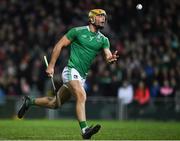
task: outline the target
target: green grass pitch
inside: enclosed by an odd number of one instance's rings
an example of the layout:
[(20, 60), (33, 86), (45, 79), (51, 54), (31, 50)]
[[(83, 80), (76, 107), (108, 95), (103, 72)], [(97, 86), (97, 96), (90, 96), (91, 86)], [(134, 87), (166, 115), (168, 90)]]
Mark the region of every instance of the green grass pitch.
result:
[[(63, 120), (58, 120), (0, 120), (0, 140), (81, 140), (80, 129), (77, 120)], [(97, 120), (99, 121), (89, 121), (88, 123), (89, 125), (99, 123), (102, 127), (98, 134), (92, 137), (92, 139), (97, 140), (176, 140), (180, 139), (180, 122), (166, 122), (144, 121), (103, 121)]]

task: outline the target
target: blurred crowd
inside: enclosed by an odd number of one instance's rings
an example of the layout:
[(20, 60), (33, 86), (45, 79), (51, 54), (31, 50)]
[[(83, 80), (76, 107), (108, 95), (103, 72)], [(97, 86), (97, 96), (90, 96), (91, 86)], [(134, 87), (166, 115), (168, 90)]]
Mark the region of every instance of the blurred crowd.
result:
[[(148, 101), (152, 98), (161, 97), (174, 97), (179, 89), (180, 79), (180, 15), (180, 0), (142, 0), (143, 10), (136, 10), (136, 4), (142, 1), (130, 0), (65, 0), (32, 0), (28, 1), (22, 0), (0, 0), (0, 96), (17, 96), (28, 95), (43, 96), (47, 92), (50, 85), (49, 80), (45, 73), (45, 66), (43, 60), (43, 55), (48, 55), (49, 60), (54, 45), (71, 27), (78, 26), (82, 26), (88, 24), (88, 10), (95, 8), (101, 8), (106, 10), (108, 22), (105, 28), (102, 32), (110, 39), (111, 47), (112, 51), (118, 50), (119, 55), (119, 59), (115, 64), (107, 65), (105, 62), (102, 54), (98, 55), (91, 67), (85, 86), (88, 96), (105, 96), (122, 97), (122, 89), (130, 86), (132, 91), (132, 98), (141, 103)], [(55, 80), (58, 86), (62, 84), (61, 76), (60, 74), (67, 61), (69, 54), (69, 48), (64, 48), (58, 60), (55, 70)]]

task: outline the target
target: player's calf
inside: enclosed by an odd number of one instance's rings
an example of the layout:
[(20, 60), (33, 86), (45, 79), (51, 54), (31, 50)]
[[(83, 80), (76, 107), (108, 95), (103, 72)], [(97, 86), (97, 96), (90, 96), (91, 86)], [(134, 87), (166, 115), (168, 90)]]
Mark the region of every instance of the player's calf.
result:
[(31, 106), (37, 106), (44, 107), (52, 109), (56, 109), (60, 107), (61, 106), (60, 101), (58, 104), (56, 98), (54, 97), (55, 98), (51, 97), (46, 97), (38, 98), (34, 99), (27, 96), (25, 96), (24, 99), (23, 103), (20, 108), (18, 112), (18, 118), (22, 118), (28, 110), (30, 107)]

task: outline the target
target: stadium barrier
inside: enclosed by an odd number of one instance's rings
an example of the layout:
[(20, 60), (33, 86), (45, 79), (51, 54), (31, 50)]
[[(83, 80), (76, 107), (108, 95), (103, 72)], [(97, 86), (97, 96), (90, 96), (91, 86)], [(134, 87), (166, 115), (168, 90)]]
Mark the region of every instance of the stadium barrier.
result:
[[(136, 103), (132, 103), (128, 105), (123, 105), (120, 100), (114, 97), (88, 97), (86, 105), (86, 110), (87, 118), (90, 119), (99, 119), (112, 120), (110, 119), (117, 120), (133, 120), (140, 119), (161, 120), (180, 120), (180, 106), (179, 99), (169, 98), (165, 98), (151, 99), (151, 100), (148, 104), (144, 105), (139, 105)], [(63, 119), (67, 118), (69, 119), (76, 118), (75, 115), (75, 101), (76, 100), (72, 99), (71, 100), (63, 105), (63, 107), (57, 110), (52, 110), (33, 106), (32, 110), (31, 108), (26, 115), (26, 118), (31, 119), (40, 119), (44, 118), (53, 119)], [(20, 97), (7, 97), (5, 101), (5, 102), (0, 104), (0, 117), (1, 119), (10, 118), (17, 118), (16, 114), (21, 103), (22, 102)]]

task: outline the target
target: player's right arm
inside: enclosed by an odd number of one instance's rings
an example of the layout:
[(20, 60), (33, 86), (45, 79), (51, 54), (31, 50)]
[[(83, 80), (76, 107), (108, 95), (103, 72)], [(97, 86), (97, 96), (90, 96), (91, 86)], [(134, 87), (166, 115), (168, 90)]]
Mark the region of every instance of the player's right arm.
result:
[(46, 70), (46, 74), (47, 72), (48, 76), (52, 76), (54, 73), (54, 67), (57, 60), (60, 54), (62, 48), (67, 46), (71, 44), (71, 42), (75, 39), (77, 35), (77, 31), (76, 28), (73, 28), (67, 32), (57, 43), (54, 48), (52, 53), (50, 62)]
[(71, 41), (64, 35), (57, 43), (54, 48), (52, 53), (50, 62), (46, 70), (46, 74), (47, 72), (48, 76), (52, 76), (54, 73), (54, 67), (57, 60), (60, 54), (62, 48), (67, 46), (70, 45)]

